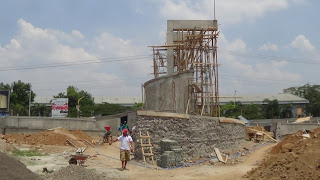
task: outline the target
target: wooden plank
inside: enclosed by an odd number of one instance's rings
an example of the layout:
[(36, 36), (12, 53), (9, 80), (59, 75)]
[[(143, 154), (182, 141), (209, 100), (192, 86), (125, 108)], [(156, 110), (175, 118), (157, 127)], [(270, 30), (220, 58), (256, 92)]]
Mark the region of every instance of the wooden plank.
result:
[(219, 161), (222, 162), (226, 163), (224, 162), (226, 161), (224, 161), (220, 152), (218, 148), (214, 148), (214, 149)]
[(153, 153), (144, 153), (144, 156), (153, 156)]
[(152, 145), (150, 144), (141, 144), (141, 147), (152, 147)]
[(71, 139), (67, 139), (67, 140), (71, 145), (77, 149), (79, 148), (75, 145), (75, 144)]
[(150, 138), (150, 136), (140, 136), (140, 138)]
[(150, 144), (149, 149), (150, 155), (152, 159), (152, 164), (154, 164), (154, 160), (153, 155), (151, 142), (149, 133), (147, 130), (147, 136), (149, 136), (148, 140), (149, 146)]
[(195, 83), (192, 84), (192, 85), (195, 89), (197, 93), (201, 93), (202, 92), (198, 85)]
[(226, 163), (228, 159), (228, 155), (226, 155), (226, 159), (225, 157), (224, 163)]
[(80, 140), (83, 141), (87, 143), (89, 145), (93, 147), (96, 147), (94, 145), (87, 140), (85, 139)]
[(269, 137), (271, 139), (276, 142), (279, 142), (277, 140), (272, 137), (268, 134), (262, 131), (259, 131), (254, 129), (248, 128), (248, 129), (253, 131), (262, 133)]
[(189, 96), (187, 105), (186, 109), (186, 113), (184, 114), (188, 114), (190, 101), (190, 97)]

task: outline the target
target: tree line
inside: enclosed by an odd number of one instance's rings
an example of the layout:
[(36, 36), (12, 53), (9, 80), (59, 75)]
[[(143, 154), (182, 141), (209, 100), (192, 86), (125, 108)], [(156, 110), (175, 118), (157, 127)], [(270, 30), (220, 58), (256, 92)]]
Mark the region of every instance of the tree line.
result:
[[(101, 104), (95, 104), (92, 95), (84, 90), (80, 90), (76, 87), (72, 86), (68, 86), (66, 92), (61, 92), (57, 94), (54, 98), (68, 98), (68, 117), (77, 117), (77, 112), (76, 105), (78, 105), (78, 100), (82, 97), (80, 104), (80, 115), (83, 117), (99, 116), (103, 116), (115, 114), (123, 112), (127, 109), (121, 105), (105, 103)], [(32, 87), (30, 83), (25, 83), (19, 80), (19, 81), (8, 84), (0, 83), (0, 90), (10, 90), (10, 102), (9, 106), (10, 110), (9, 114), (12, 116), (29, 116), (29, 99), (32, 103), (37, 95), (32, 91)], [(50, 116), (51, 112), (51, 107), (47, 107), (44, 104), (34, 103), (34, 105), (30, 107), (30, 116)]]
[[(264, 99), (264, 105), (254, 104), (244, 105), (239, 102), (230, 102), (225, 105), (221, 105), (220, 110), (220, 114), (225, 117), (236, 118), (241, 115), (248, 119), (260, 119), (283, 118), (289, 118), (293, 117), (292, 111), (293, 105), (291, 104), (279, 105), (278, 100), (274, 99), (275, 100)], [(67, 91), (58, 93), (54, 98), (68, 98), (69, 108), (68, 113), (68, 117), (77, 117), (77, 111), (76, 106), (78, 105), (78, 101), (82, 96), (80, 106), (81, 117), (91, 117), (93, 114), (97, 116), (104, 116), (124, 112), (127, 108), (116, 104), (102, 103), (104, 104), (95, 104), (93, 97), (90, 93), (73, 86), (68, 86)], [(0, 83), (0, 89), (10, 90), (10, 115), (15, 116), (29, 116), (29, 98), (33, 103), (36, 95), (32, 90), (32, 87), (30, 83), (25, 83), (19, 80), (19, 81), (8, 84)], [(305, 112), (307, 115), (320, 116), (320, 85), (314, 85), (307, 84), (297, 87), (291, 87), (283, 89), (283, 93), (289, 93), (309, 100), (309, 104), (306, 105)], [(30, 109), (30, 116), (50, 116), (51, 112), (51, 107), (47, 107), (42, 104), (35, 103)], [(138, 109), (142, 107), (143, 103), (136, 103), (132, 109)]]
[[(229, 102), (228, 104), (220, 106), (220, 114), (225, 117), (236, 118), (240, 115), (248, 119), (261, 119), (284, 118), (293, 118), (293, 112), (292, 114), (293, 107), (292, 103), (280, 105), (277, 99), (272, 100), (266, 99), (263, 101), (264, 105), (255, 104), (243, 105), (239, 102)], [(293, 94), (302, 98), (309, 100), (309, 104), (305, 105), (305, 115), (311, 115), (315, 117), (320, 117), (320, 85), (314, 85), (306, 84), (298, 87), (291, 87), (283, 89), (283, 93)]]

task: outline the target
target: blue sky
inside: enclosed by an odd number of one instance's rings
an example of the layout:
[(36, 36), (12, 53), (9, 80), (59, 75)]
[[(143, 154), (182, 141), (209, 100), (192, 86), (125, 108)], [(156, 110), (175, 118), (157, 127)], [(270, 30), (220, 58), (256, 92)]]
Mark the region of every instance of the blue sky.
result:
[[(107, 1), (99, 0), (93, 1), (75, 0), (61, 1), (36, 0), (22, 1), (15, 0), (7, 1), (0, 0), (0, 61), (2, 65), (0, 69), (1, 82), (8, 83), (19, 80), (31, 83), (36, 95), (54, 95), (64, 91), (69, 84), (89, 92), (96, 96), (137, 96), (141, 94), (141, 84), (152, 77), (152, 58), (148, 45), (161, 45), (165, 43), (166, 21), (170, 19), (213, 19), (213, 0), (138, 0)], [(219, 50), (218, 57), (220, 65), (220, 93), (226, 95), (233, 95), (235, 90), (240, 94), (262, 94), (281, 93), (282, 89), (293, 86), (301, 86), (307, 83), (314, 84), (320, 84), (317, 77), (320, 63), (320, 39), (318, 34), (320, 26), (317, 22), (319, 1), (313, 0), (216, 0), (216, 15), (221, 33), (218, 42)], [(54, 67), (45, 67), (55, 65), (75, 62), (95, 62), (83, 65)], [(40, 65), (47, 68), (35, 68)], [(21, 68), (15, 71), (9, 68)], [(28, 69), (21, 69), (23, 65)]]

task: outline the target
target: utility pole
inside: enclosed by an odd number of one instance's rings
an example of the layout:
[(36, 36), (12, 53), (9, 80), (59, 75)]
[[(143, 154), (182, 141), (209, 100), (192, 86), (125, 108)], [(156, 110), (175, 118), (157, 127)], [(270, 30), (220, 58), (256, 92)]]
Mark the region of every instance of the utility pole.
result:
[(79, 118), (80, 106), (80, 100), (85, 97), (83, 95), (82, 97), (78, 99), (77, 112), (77, 118)]
[(235, 95), (234, 93), (235, 100), (234, 104), (236, 104), (236, 95), (237, 91), (235, 89)]
[(29, 96), (29, 118), (31, 115), (30, 107), (31, 105), (31, 87), (30, 85)]

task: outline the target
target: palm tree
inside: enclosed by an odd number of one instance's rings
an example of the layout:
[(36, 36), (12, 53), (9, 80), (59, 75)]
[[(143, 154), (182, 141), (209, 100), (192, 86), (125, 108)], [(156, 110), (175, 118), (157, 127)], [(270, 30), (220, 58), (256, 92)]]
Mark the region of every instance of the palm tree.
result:
[(280, 109), (279, 104), (277, 99), (275, 99), (272, 101), (268, 100), (270, 99), (266, 99), (262, 102), (264, 103), (268, 103), (267, 104), (264, 109), (266, 118), (271, 119), (275, 117), (279, 117), (280, 115)]
[(292, 110), (293, 108), (292, 102), (289, 104), (283, 105), (281, 108), (281, 117), (284, 118), (292, 118), (293, 116)]

